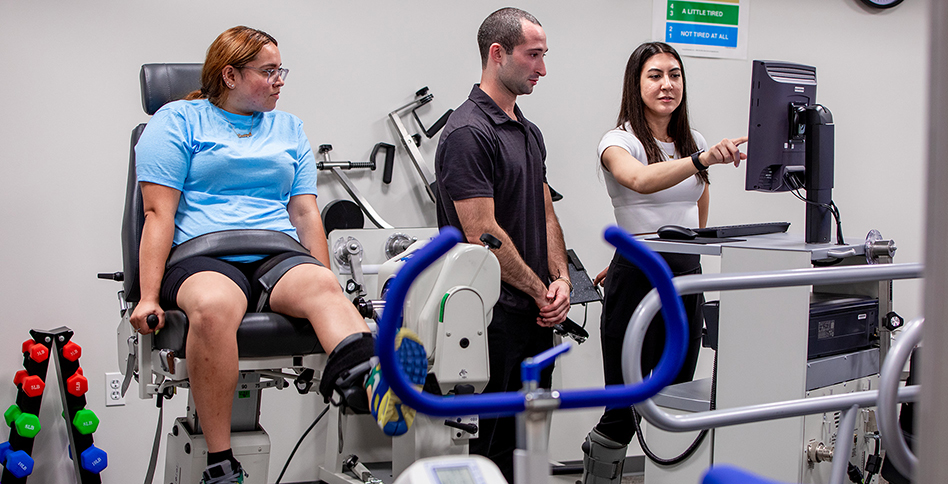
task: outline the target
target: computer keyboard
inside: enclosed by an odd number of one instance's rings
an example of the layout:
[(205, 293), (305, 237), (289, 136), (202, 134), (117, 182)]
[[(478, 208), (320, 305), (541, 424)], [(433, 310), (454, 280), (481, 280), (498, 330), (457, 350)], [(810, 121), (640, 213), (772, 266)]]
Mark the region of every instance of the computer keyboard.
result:
[(769, 222), (765, 223), (760, 223), (712, 227), (698, 228), (692, 229), (697, 233), (699, 237), (722, 238), (749, 236), (786, 232), (790, 224), (789, 222)]

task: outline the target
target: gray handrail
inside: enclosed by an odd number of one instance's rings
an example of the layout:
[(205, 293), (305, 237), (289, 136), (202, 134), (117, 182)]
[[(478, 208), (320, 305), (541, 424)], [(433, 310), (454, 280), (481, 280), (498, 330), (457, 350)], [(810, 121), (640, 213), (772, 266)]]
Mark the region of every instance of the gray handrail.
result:
[(877, 419), (881, 440), (887, 456), (901, 473), (910, 479), (914, 477), (918, 464), (918, 459), (909, 448), (898, 423), (898, 407), (896, 403), (896, 397), (901, 379), (902, 369), (910, 357), (914, 348), (921, 342), (924, 318), (918, 318), (909, 323), (903, 330), (900, 338), (890, 351), (883, 364), (880, 374)]
[[(818, 284), (832, 284), (918, 278), (922, 277), (923, 264), (913, 263), (807, 269), (768, 272), (682, 276), (672, 280), (680, 295), (714, 291), (800, 286)], [(681, 432), (736, 425), (847, 409), (854, 405), (861, 407), (876, 405), (880, 392), (870, 391), (803, 399), (702, 412), (686, 415), (672, 415), (662, 411), (651, 399), (636, 405), (636, 410), (651, 424), (665, 431)], [(622, 355), (624, 380), (627, 385), (641, 381), (641, 354), (645, 331), (661, 305), (654, 288), (642, 301), (634, 312), (624, 338)], [(907, 387), (898, 390), (898, 401), (916, 401), (919, 397), (918, 387)]]
[(843, 413), (837, 432), (836, 445), (831, 472), (830, 484), (842, 484), (846, 482), (848, 466), (850, 462), (849, 458), (853, 444), (853, 439), (849, 438), (840, 438), (841, 435), (851, 435), (855, 429), (858, 410), (858, 406), (853, 405)]

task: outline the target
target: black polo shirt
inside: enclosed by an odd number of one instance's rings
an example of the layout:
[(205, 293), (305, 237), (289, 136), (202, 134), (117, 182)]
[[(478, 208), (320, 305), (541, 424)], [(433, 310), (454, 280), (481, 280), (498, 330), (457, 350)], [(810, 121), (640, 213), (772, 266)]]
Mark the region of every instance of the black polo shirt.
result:
[[(494, 217), (512, 240), (526, 264), (545, 282), (549, 280), (549, 272), (544, 195), (546, 149), (539, 128), (524, 117), (519, 108), (515, 106), (516, 120), (512, 119), (485, 93), (475, 84), (468, 98), (449, 118), (441, 135), (435, 158), (435, 167), (438, 186), (437, 210), (439, 227), (450, 225), (463, 231), (453, 201), (481, 197), (494, 198)], [(537, 304), (527, 294), (504, 283), (499, 303), (509, 310), (529, 312), (538, 312)]]

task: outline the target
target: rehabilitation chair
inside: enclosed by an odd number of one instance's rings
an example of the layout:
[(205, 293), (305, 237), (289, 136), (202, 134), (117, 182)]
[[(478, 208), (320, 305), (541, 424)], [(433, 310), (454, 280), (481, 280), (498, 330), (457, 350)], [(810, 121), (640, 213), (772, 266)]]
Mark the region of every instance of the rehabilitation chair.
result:
[[(432, 369), (442, 388), (464, 383), (479, 392), (487, 382), (486, 326), (490, 320), (490, 311), (500, 294), (500, 264), (485, 246), (461, 244), (441, 261), (412, 291), (413, 310), (406, 313), (406, 325), (418, 332), (434, 360)], [(231, 439), (235, 455), (249, 475), (247, 483), (267, 482), (269, 438), (259, 424), (260, 390), (269, 387), (285, 388), (291, 379), (300, 393), (306, 393), (319, 381), (327, 359), (309, 322), (269, 312), (248, 312), (237, 331), (240, 377), (232, 418)], [(125, 369), (124, 393), (132, 377), (139, 381), (139, 398), (169, 398), (177, 387), (188, 388), (186, 357), (187, 316), (181, 311), (165, 311), (165, 327), (157, 334), (141, 335), (132, 332), (129, 319), (140, 296), (138, 274), (139, 247), (144, 220), (142, 198), (135, 171), (134, 148), (146, 125), (142, 124), (133, 129), (122, 232), (123, 272), (99, 276), (124, 282), (119, 295), (122, 320), (118, 327), (119, 367)], [(393, 469), (396, 473), (421, 456), (466, 453), (468, 437), (476, 435), (476, 418), (468, 416), (463, 424), (439, 419), (422, 423), (419, 417), (408, 435), (392, 443)], [(255, 230), (236, 230), (206, 234), (174, 247), (167, 264), (195, 255), (270, 254), (290, 250), (307, 252), (294, 238), (279, 232)], [(206, 447), (202, 438), (199, 418), (189, 397), (188, 415), (177, 419), (168, 442), (165, 483), (197, 482), (204, 468)], [(149, 64), (141, 67), (142, 107), (151, 116), (165, 103), (184, 97), (200, 85), (201, 64)], [(406, 242), (396, 257), (386, 251), (368, 250), (365, 261), (355, 235), (368, 242), (379, 236), (378, 247), (386, 240), (414, 232), (422, 241), (430, 229), (382, 231), (346, 230), (344, 251), (350, 272), (362, 273), (360, 262), (377, 262), (381, 283), (393, 277), (411, 250)], [(325, 453), (317, 458), (318, 479), (331, 483), (362, 482), (347, 475), (354, 463), (344, 442), (348, 418), (346, 410), (333, 406), (327, 415), (329, 429), (338, 426), (337, 432), (327, 432)], [(452, 357), (434, 357), (448, 350)], [(352, 241), (361, 251), (352, 254)], [(373, 420), (370, 427), (382, 436)], [(335, 268), (338, 277), (343, 277), (340, 266)]]
[[(234, 400), (231, 434), (234, 454), (248, 474), (247, 483), (266, 483), (269, 464), (269, 437), (259, 422), (261, 389), (272, 387), (285, 388), (291, 379), (300, 393), (308, 393), (327, 360), (310, 322), (270, 312), (247, 312), (237, 332), (240, 378)], [(124, 213), (121, 235), (123, 251), (123, 272), (98, 275), (99, 277), (124, 282), (119, 296), (122, 319), (118, 327), (119, 365), (124, 371), (123, 395), (133, 377), (139, 382), (139, 398), (170, 398), (178, 387), (188, 388), (186, 357), (187, 316), (180, 310), (166, 311), (164, 328), (157, 334), (141, 335), (133, 333), (129, 320), (135, 305), (140, 300), (139, 277), (139, 247), (144, 221), (143, 204), (135, 166), (135, 146), (145, 127), (144, 122), (132, 130)], [(219, 256), (237, 254), (273, 254), (289, 250), (309, 252), (294, 239), (280, 232), (260, 230), (235, 230), (206, 234), (172, 248), (168, 264), (195, 255)], [(189, 394), (188, 416), (176, 419), (168, 444), (164, 482), (199, 482), (205, 465), (206, 451), (199, 418)], [(200, 87), (201, 64), (145, 64), (140, 74), (143, 109), (151, 116), (165, 103), (183, 98), (190, 92)], [(149, 472), (155, 468), (153, 460)]]

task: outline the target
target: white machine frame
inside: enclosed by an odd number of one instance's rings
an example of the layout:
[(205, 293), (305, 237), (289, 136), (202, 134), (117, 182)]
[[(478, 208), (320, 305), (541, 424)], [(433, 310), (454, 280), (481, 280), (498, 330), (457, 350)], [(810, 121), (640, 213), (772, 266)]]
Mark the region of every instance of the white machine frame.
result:
[[(405, 305), (404, 324), (420, 336), (429, 354), (430, 373), (434, 374), (444, 395), (455, 390), (455, 385), (470, 385), (475, 392), (482, 391), (489, 378), (486, 328), (490, 321), (492, 309), (500, 295), (500, 268), (496, 258), (486, 247), (470, 244), (459, 244), (421, 275), (411, 289)], [(370, 295), (378, 298), (370, 302), (374, 312), (384, 311), (385, 282), (396, 274), (406, 259), (439, 232), (433, 228), (400, 228), (396, 229), (341, 229), (330, 232), (331, 268), (353, 299)], [(478, 434), (447, 426), (444, 418), (431, 418), (419, 414), (408, 433), (393, 440), (391, 459), (394, 477), (417, 460), (442, 455), (467, 455), (469, 438), (476, 438)], [(327, 449), (320, 472), (320, 479), (330, 482), (322, 474), (338, 468), (348, 455), (360, 449), (339, 447), (327, 435)], [(469, 415), (452, 418), (456, 424), (478, 425), (478, 416)], [(334, 408), (328, 416), (339, 419), (338, 411)], [(347, 425), (342, 419), (337, 421), (344, 430)], [(449, 358), (443, 355), (448, 348), (452, 348)], [(399, 249), (403, 249), (396, 258), (391, 254)]]

